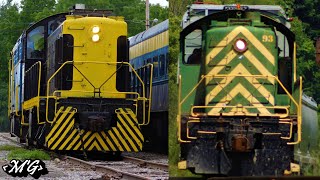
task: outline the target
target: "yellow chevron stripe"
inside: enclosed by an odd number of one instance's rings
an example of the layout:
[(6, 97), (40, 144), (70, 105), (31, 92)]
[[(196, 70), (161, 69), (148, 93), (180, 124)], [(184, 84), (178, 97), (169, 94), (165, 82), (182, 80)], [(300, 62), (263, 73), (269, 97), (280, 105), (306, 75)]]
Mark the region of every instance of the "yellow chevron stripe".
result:
[[(215, 48), (213, 48), (211, 52), (207, 54), (206, 59), (206, 64), (207, 64), (223, 50), (225, 46), (233, 41), (235, 37), (241, 33), (261, 52), (267, 59), (270, 62), (274, 65), (275, 64), (275, 60), (274, 57), (262, 43), (246, 28), (243, 26), (239, 26), (233, 30), (222, 40), (221, 40)], [(232, 40), (230, 41), (228, 43), (228, 40)]]
[[(112, 150), (115, 151), (116, 151), (116, 149), (112, 142), (110, 140), (105, 133), (106, 132), (101, 132), (102, 136), (102, 138), (106, 140), (109, 145), (110, 145)], [(115, 144), (117, 145), (116, 141)]]
[(265, 67), (252, 53), (249, 50), (245, 52), (244, 55), (256, 68), (260, 73), (262, 75), (273, 75), (272, 72), (271, 72), (267, 69)]
[[(110, 136), (113, 140), (117, 146), (120, 151), (124, 151), (124, 150), (115, 136), (114, 136), (112, 131), (108, 131), (108, 132)], [(110, 138), (107, 138), (108, 144), (110, 142), (111, 143), (109, 139)], [(104, 132), (103, 133), (104, 135)]]
[(96, 147), (98, 151), (101, 151), (102, 150), (96, 141), (94, 141), (88, 149), (88, 150), (92, 150), (94, 146), (95, 147)]
[[(239, 83), (239, 84), (234, 87), (227, 96), (230, 96), (231, 98), (236, 96), (236, 95), (240, 93), (241, 94), (245, 97), (247, 96), (247, 97), (251, 95), (251, 93)], [(211, 115), (218, 113), (222, 108), (214, 108), (210, 110), (208, 114)], [(265, 108), (259, 108), (257, 109), (261, 112), (259, 113), (266, 114), (270, 114), (270, 112)], [(254, 107), (266, 107), (261, 104), (253, 104)], [(252, 97), (252, 98), (254, 101), (259, 102), (255, 97)]]
[(232, 41), (228, 41), (228, 40), (232, 40), (240, 33), (238, 29), (240, 27), (236, 28), (229, 33), (229, 34), (225, 36), (225, 38), (218, 43), (215, 48), (213, 48), (211, 52), (207, 54), (206, 59), (206, 64), (207, 66), (209, 62), (210, 64), (211, 59), (215, 58), (225, 47), (227, 45)]
[(127, 144), (119, 132), (117, 128), (114, 127), (113, 129), (116, 134), (115, 135), (120, 138), (119, 139), (121, 142), (123, 146), (124, 144), (126, 151), (131, 151)]
[[(206, 96), (206, 104), (209, 104), (215, 96), (216, 95), (224, 89), (235, 77), (236, 76), (231, 76), (226, 78), (226, 82), (223, 84), (218, 85), (213, 88)], [(274, 105), (274, 98), (272, 94), (261, 84), (252, 84), (260, 94), (265, 95), (270, 95), (270, 99), (269, 100), (270, 104)], [(241, 64), (238, 64), (234, 70), (228, 75), (235, 75), (240, 73), (246, 75), (251, 75), (247, 69)], [(255, 78), (245, 77), (250, 83), (252, 79), (257, 79)], [(233, 88), (234, 89), (237, 87)], [(233, 97), (235, 96), (230, 96)], [(250, 101), (249, 99), (248, 101)]]
[[(84, 137), (83, 135), (82, 141), (85, 142), (86, 142), (86, 138), (91, 134), (91, 131), (88, 131), (85, 135)], [(74, 150), (78, 150), (81, 144), (81, 138), (80, 141), (75, 147)], [(84, 145), (84, 147), (85, 147), (85, 146)], [(81, 148), (82, 148), (82, 147), (81, 146)]]
[[(58, 120), (59, 122), (59, 124), (58, 123), (54, 126), (59, 126), (59, 127), (58, 131), (55, 134), (49, 141), (50, 142), (54, 142), (56, 138), (60, 137), (59, 138), (57, 142), (56, 143), (56, 144), (60, 142), (62, 139), (63, 141), (64, 136), (62, 135), (61, 134), (62, 131), (66, 125), (70, 122), (71, 118), (73, 118), (73, 117), (75, 113), (75, 111), (73, 111), (66, 120), (65, 120), (61, 118), (65, 118), (66, 117), (62, 117)], [(65, 134), (71, 129), (67, 129), (63, 134)], [(61, 123), (64, 123), (60, 126), (58, 125)], [(72, 125), (71, 127), (69, 123), (70, 128), (72, 127)]]
[[(75, 130), (73, 130), (71, 134), (69, 134), (71, 135), (67, 137), (67, 138), (61, 146), (61, 147), (58, 148), (60, 149), (64, 149), (64, 148), (66, 145), (71, 139), (75, 134), (77, 131)], [(73, 121), (72, 123), (69, 123), (73, 125)]]
[[(67, 146), (66, 150), (70, 150), (75, 143), (79, 140), (80, 136), (81, 135), (77, 135), (73, 141), (70, 141), (72, 142), (68, 145), (70, 146)], [(81, 130), (81, 133), (84, 133), (84, 130)], [(76, 130), (75, 129), (75, 131), (76, 131)]]
[(132, 121), (133, 119), (134, 121), (134, 122), (138, 123), (138, 121), (135, 114), (134, 113), (130, 108), (125, 108), (129, 115), (130, 115)]
[[(225, 69), (225, 65), (229, 64), (236, 57), (237, 53), (233, 50), (231, 50), (224, 58), (225, 60), (226, 61), (222, 60), (215, 65), (210, 71), (210, 72), (206, 74), (210, 75), (213, 75), (218, 74), (224, 67)], [(212, 60), (207, 58), (207, 62), (209, 62)], [(211, 81), (206, 81), (206, 85), (207, 84)]]
[[(62, 135), (61, 136), (59, 132), (60, 138), (59, 136), (58, 142), (57, 140), (53, 147), (51, 148), (53, 149), (57, 148), (58, 145), (61, 141), (65, 139), (67, 133), (72, 129), (73, 125), (72, 123), (69, 123), (68, 127), (67, 125), (67, 130), (64, 131)], [(58, 147), (61, 151), (62, 149), (61, 145), (60, 147)]]
[[(93, 134), (88, 140), (84, 141), (84, 148), (88, 148), (87, 147), (91, 142), (92, 141), (93, 141), (96, 136), (96, 133), (93, 133)], [(79, 145), (81, 144), (80, 142)], [(76, 149), (77, 149), (77, 148), (76, 147)]]
[[(104, 150), (108, 150), (109, 151), (110, 150), (102, 139), (103, 138), (99, 135), (101, 134), (96, 133), (96, 139), (100, 144)], [(111, 145), (113, 144), (108, 143)], [(112, 150), (115, 151), (115, 149)]]
[[(62, 106), (55, 115), (53, 122), (56, 122), (53, 124), (57, 123), (57, 119), (61, 112), (63, 111), (64, 107)], [(56, 128), (58, 127), (54, 126), (52, 130), (50, 131), (46, 137), (46, 141), (48, 141), (51, 137), (53, 133), (54, 133)], [(52, 124), (51, 125), (52, 127)]]
[[(126, 129), (128, 129), (128, 130), (130, 134), (135, 140), (139, 144), (140, 141), (136, 136), (131, 130), (127, 123), (125, 122), (128, 122), (131, 127), (133, 127), (133, 128), (140, 138), (143, 139), (143, 135), (142, 135), (140, 130), (132, 121), (127, 115), (124, 111), (124, 110), (120, 108), (120, 113), (122, 113), (122, 115), (128, 120), (126, 121), (124, 121), (121, 116), (118, 117), (120, 117), (119, 119), (123, 121), (120, 121), (124, 124)], [(131, 113), (133, 112), (130, 109)], [(129, 112), (128, 109), (127, 111)]]
[(129, 136), (128, 135), (122, 127), (122, 126), (121, 127), (120, 125), (116, 127), (122, 132), (122, 134), (126, 137), (129, 137), (127, 138), (126, 138), (128, 142), (129, 142), (132, 147), (134, 150), (134, 151), (138, 151), (137, 147), (136, 146), (133, 142), (131, 138), (130, 139)]
[(264, 57), (266, 57), (268, 61), (274, 65), (275, 65), (275, 59), (274, 57), (266, 47), (262, 44), (260, 40), (259, 40), (246, 28), (242, 26), (240, 26), (241, 30), (240, 30), (243, 35), (262, 53)]

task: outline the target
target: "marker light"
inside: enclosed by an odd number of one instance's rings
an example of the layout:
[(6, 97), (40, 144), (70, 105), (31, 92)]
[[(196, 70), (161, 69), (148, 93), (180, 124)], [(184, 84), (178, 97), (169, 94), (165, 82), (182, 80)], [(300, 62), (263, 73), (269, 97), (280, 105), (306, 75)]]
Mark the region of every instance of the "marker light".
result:
[(237, 39), (234, 45), (235, 50), (239, 52), (243, 52), (247, 49), (247, 45), (246, 41), (242, 39), (238, 39), (238, 41)]
[(96, 34), (92, 36), (92, 41), (95, 42), (99, 41), (100, 38), (98, 34)]
[(98, 26), (94, 26), (92, 30), (93, 33), (97, 33), (100, 32), (100, 28)]

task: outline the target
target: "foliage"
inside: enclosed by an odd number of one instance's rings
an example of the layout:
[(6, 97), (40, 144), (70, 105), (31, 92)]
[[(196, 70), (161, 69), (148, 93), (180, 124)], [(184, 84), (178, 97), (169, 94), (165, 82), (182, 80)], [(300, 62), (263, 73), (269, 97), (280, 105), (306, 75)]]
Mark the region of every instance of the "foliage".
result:
[(45, 152), (41, 150), (29, 150), (21, 148), (17, 148), (14, 150), (10, 151), (7, 158), (10, 159), (8, 160), (15, 159), (24, 160), (29, 159), (33, 160), (37, 159), (44, 160), (50, 160), (50, 155)]
[(198, 177), (185, 170), (178, 170), (177, 165), (179, 160), (180, 148), (177, 139), (177, 130), (176, 121), (177, 115), (178, 89), (176, 81), (177, 81), (177, 63), (179, 55), (179, 34), (181, 30), (180, 24), (183, 13), (190, 1), (181, 1), (169, 0), (169, 15), (170, 19), (169, 34), (170, 34), (169, 39), (169, 54), (170, 58), (169, 75), (169, 124), (169, 158), (168, 156), (169, 162), (169, 171), (170, 177)]

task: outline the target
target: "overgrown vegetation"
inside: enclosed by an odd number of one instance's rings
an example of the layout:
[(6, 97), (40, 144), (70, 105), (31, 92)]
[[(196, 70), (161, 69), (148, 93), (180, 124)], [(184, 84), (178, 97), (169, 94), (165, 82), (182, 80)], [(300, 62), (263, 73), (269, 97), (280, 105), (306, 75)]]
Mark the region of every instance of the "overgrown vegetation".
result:
[[(281, 5), (286, 11), (290, 17), (293, 17), (292, 28), (296, 36), (297, 49), (298, 74), (303, 77), (303, 89), (306, 94), (313, 97), (318, 102), (320, 102), (320, 76), (320, 69), (315, 63), (315, 38), (320, 36), (320, 17), (319, 13), (320, 1), (306, 0), (307, 1), (297, 0), (218, 0), (204, 0), (204, 2), (209, 2), (217, 4), (234, 4), (236, 3), (257, 5), (255, 4), (268, 5)], [(170, 67), (169, 96), (170, 100), (169, 109), (170, 109), (169, 116), (169, 154), (170, 176), (189, 176), (190, 172), (180, 171), (177, 169), (177, 165), (179, 158), (180, 149), (177, 140), (177, 129), (176, 125), (177, 105), (177, 87), (176, 83), (177, 61), (179, 54), (179, 33), (181, 30), (180, 26), (183, 13), (186, 11), (188, 5), (196, 0), (169, 0), (170, 33), (170, 41), (169, 41), (171, 66)], [(320, 152), (314, 152), (317, 153), (316, 157), (320, 157)], [(319, 175), (319, 170), (318, 173), (312, 175)]]
[[(21, 5), (13, 4), (13, 0), (6, 0), (4, 4), (0, 5), (0, 70), (1, 68), (0, 77), (0, 131), (8, 131), (9, 127), (7, 115), (8, 85), (8, 61), (10, 57), (10, 52), (21, 33), (31, 24), (40, 20), (41, 19), (54, 14), (62, 12), (68, 12), (70, 7), (77, 3), (84, 3), (88, 9), (112, 9), (115, 15), (123, 16), (128, 25), (128, 29), (129, 37), (145, 30), (145, 0), (56, 0), (21, 0)], [(161, 22), (168, 18), (168, 8), (162, 7), (158, 4), (156, 5), (150, 5), (150, 14), (151, 26), (152, 24), (152, 20), (157, 19)]]

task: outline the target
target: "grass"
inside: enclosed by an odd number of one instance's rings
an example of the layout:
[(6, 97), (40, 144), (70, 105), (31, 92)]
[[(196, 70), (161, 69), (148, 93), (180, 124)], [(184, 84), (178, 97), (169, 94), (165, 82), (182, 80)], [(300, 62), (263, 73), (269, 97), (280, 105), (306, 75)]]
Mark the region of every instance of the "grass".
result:
[(0, 147), (0, 151), (11, 151), (16, 149), (19, 148), (19, 147), (11, 145), (5, 144), (6, 145), (1, 145)]
[(30, 150), (15, 146), (6, 144), (0, 146), (0, 151), (9, 151), (8, 156), (7, 154), (7, 159), (11, 160), (12, 159), (17, 159), (21, 160), (30, 159), (35, 160), (33, 159), (47, 160), (51, 160), (50, 155), (45, 152), (41, 150), (37, 150), (37, 149)]
[(47, 160), (51, 160), (50, 155), (45, 152), (41, 150), (33, 149), (35, 150), (29, 150), (21, 148), (20, 148), (13, 150), (9, 152), (8, 157), (9, 160), (13, 159), (17, 159), (21, 160), (30, 159), (35, 160), (33, 159)]
[(169, 173), (170, 177), (201, 177), (191, 173), (189, 170), (179, 170), (177, 165), (179, 161), (180, 151), (180, 147), (177, 138), (177, 125), (176, 121), (177, 113), (177, 100), (178, 102), (177, 96), (178, 92), (177, 85), (172, 78), (169, 83), (169, 112), (169, 157), (168, 155), (169, 163)]

